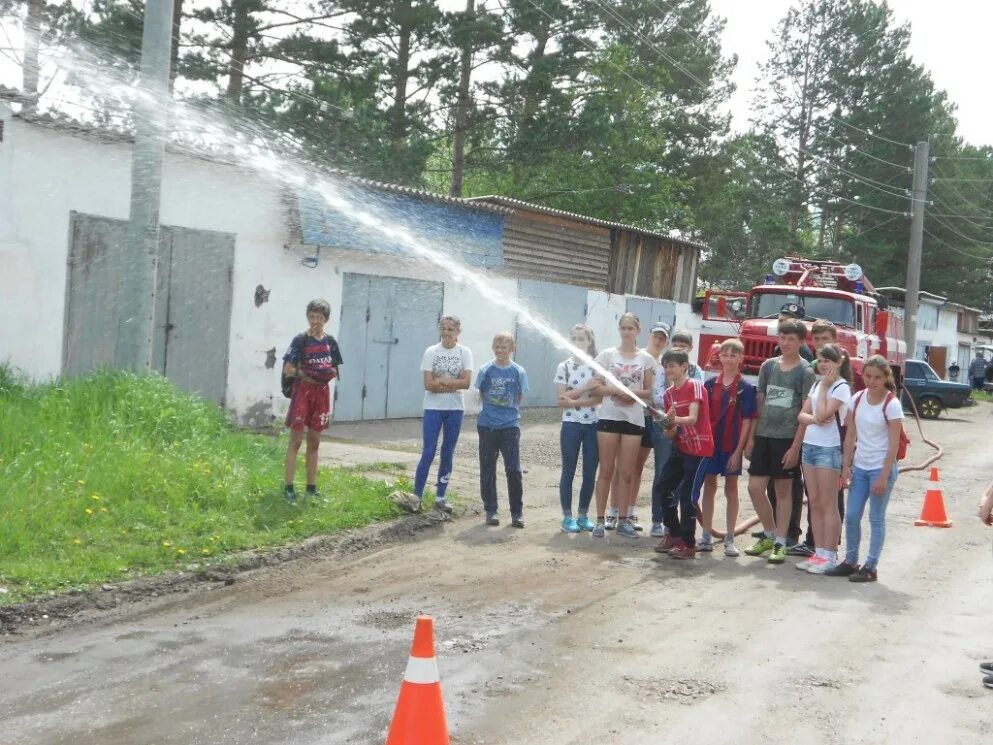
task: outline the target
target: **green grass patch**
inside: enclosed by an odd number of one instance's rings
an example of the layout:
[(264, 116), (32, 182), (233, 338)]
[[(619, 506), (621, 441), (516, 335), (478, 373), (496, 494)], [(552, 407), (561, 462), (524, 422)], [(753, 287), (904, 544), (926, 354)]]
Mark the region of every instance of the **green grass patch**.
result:
[[(392, 489), (410, 486), (369, 480), (347, 469), (321, 468), (317, 488), (332, 501), (310, 501), (297, 508), (286, 504), (281, 495), (286, 439), (234, 432), (217, 406), (176, 390), (165, 378), (104, 371), (85, 378), (31, 386), (0, 366), (0, 506), (0, 588), (0, 604), (9, 604), (47, 592), (222, 562), (233, 553), (249, 549), (264, 550), (311, 536), (360, 526), (399, 515), (387, 496)], [(296, 481), (302, 482), (302, 457)]]
[(985, 391), (973, 391), (972, 396), (973, 400), (980, 401), (989, 403), (993, 403), (993, 394)]

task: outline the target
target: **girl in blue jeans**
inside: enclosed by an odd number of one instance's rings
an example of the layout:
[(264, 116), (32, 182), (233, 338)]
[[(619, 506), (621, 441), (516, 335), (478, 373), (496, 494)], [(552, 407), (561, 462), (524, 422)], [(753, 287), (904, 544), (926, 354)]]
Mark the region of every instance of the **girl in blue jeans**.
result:
[[(885, 511), (898, 474), (897, 455), (902, 428), (903, 410), (897, 394), (891, 368), (883, 357), (875, 354), (865, 362), (862, 375), (865, 389), (854, 396), (847, 418), (847, 430), (844, 449), (842, 478), (850, 484), (845, 521), (847, 551), (845, 561), (824, 573), (828, 576), (847, 576), (851, 582), (873, 582), (877, 580), (877, 567), (885, 537)], [(867, 502), (869, 506), (870, 538), (868, 554), (861, 567), (858, 562), (861, 534), (861, 522)]]
[[(559, 487), (563, 518), (560, 529), (567, 534), (593, 530), (594, 524), (587, 516), (595, 486), (598, 463), (597, 428), (599, 397), (590, 390), (594, 383), (595, 369), (574, 355), (558, 365), (554, 381), (556, 385), (558, 406), (563, 409), (560, 439), (562, 470)], [(571, 341), (591, 358), (597, 355), (593, 331), (584, 325), (578, 323), (571, 331)], [(582, 451), (583, 465), (577, 519), (572, 513), (573, 483), (580, 453)]]
[(463, 391), (469, 387), (472, 377), (473, 360), (471, 350), (458, 343), (461, 326), (460, 319), (454, 316), (445, 316), (439, 321), (440, 342), (427, 348), (422, 359), (421, 367), (424, 387), (423, 446), (421, 457), (416, 470), (414, 488), (415, 495), (422, 500), (430, 468), (436, 454), (439, 436), (442, 436), (441, 457), (439, 465), (435, 507), (441, 513), (450, 513), (453, 509), (448, 505), (445, 497), (453, 466), (453, 457), (459, 436), (464, 413)]

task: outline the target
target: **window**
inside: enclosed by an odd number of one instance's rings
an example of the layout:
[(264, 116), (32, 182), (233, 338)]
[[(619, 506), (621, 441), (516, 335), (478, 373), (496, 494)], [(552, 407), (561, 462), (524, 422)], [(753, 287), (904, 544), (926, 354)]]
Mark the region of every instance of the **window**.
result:
[(940, 379), (930, 366), (924, 363), (915, 361), (906, 363), (906, 370), (905, 377), (909, 379), (923, 379), (935, 381)]
[(771, 293), (753, 292), (749, 318), (776, 318), (782, 306), (787, 303), (797, 303), (804, 307), (807, 320), (822, 319), (828, 320), (838, 325), (852, 327), (855, 316), (855, 311), (851, 302), (841, 298), (812, 295), (804, 295), (797, 293)]
[(938, 307), (927, 303), (920, 303), (918, 310), (918, 327), (925, 330), (937, 330), (938, 326)]
[(856, 329), (860, 330), (864, 330), (865, 328), (863, 325), (863, 306), (861, 303), (857, 303), (856, 306), (857, 319), (856, 324)]

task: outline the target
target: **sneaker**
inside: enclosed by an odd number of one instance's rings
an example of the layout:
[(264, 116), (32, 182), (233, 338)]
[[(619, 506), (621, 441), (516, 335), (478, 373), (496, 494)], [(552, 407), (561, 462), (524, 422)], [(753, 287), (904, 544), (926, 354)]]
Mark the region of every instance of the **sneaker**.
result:
[(435, 509), (448, 515), (452, 514), (454, 510), (444, 499), (437, 499), (434, 504)]
[(577, 520), (577, 524), (581, 531), (593, 531), (595, 527), (595, 523), (591, 521), (587, 515), (580, 515)]
[(726, 557), (735, 558), (739, 557), (740, 553), (734, 542), (725, 542), (724, 547), (724, 554)]
[(284, 492), (283, 494), (285, 501), (291, 505), (297, 505), (297, 495), (295, 491), (296, 490), (288, 486), (284, 488)]
[(685, 543), (681, 543), (668, 552), (671, 559), (682, 560), (695, 559), (696, 553), (696, 549), (685, 544)]
[(628, 521), (636, 531), (641, 532), (644, 530), (643, 526), (639, 523), (635, 514), (628, 517)]
[(768, 562), (778, 564), (784, 563), (786, 559), (786, 549), (784, 545), (780, 544), (775, 544), (769, 557), (768, 558)]
[(637, 538), (639, 537), (635, 527), (630, 521), (624, 520), (619, 523), (616, 529), (616, 535), (631, 538)]
[(714, 552), (714, 544), (712, 538), (705, 538), (701, 537), (697, 542), (696, 547), (696, 551), (709, 552)]
[(795, 568), (800, 571), (806, 571), (812, 566), (823, 561), (821, 557), (816, 555), (812, 556), (805, 560), (795, 564)]
[(661, 538), (665, 535), (663, 527), (661, 523), (652, 523), (650, 531), (650, 536), (656, 538)]
[(603, 538), (605, 535), (605, 523), (601, 522), (597, 522), (591, 532), (591, 537), (596, 538)]
[(763, 532), (763, 537), (758, 540), (754, 545), (744, 550), (748, 556), (761, 556), (765, 553), (772, 550), (775, 545), (773, 539), (765, 537)]
[(515, 528), (523, 529), (525, 526), (522, 516), (512, 516), (511, 525)]
[(654, 548), (654, 551), (658, 553), (668, 553), (682, 543), (672, 535), (665, 535), (662, 539)]
[(846, 561), (843, 561), (824, 573), (826, 576), (837, 577), (847, 577), (856, 573), (859, 569), (857, 565), (850, 564)]
[(806, 571), (811, 574), (822, 575), (839, 565), (838, 563), (826, 558), (822, 558), (821, 561), (815, 562), (812, 559)]
[(564, 517), (561, 523), (561, 531), (567, 533), (579, 533), (581, 529), (576, 519), (572, 517)]
[(752, 538), (761, 539), (765, 537), (765, 533), (764, 530), (757, 530), (759, 531), (752, 532), (751, 535)]
[(981, 671), (984, 675), (993, 675), (993, 662), (984, 662), (980, 663), (979, 667)]
[(856, 572), (849, 576), (849, 581), (859, 583), (874, 582), (878, 580), (876, 568), (867, 567), (863, 565)]
[(986, 688), (993, 689), (993, 675), (990, 675), (983, 678), (983, 684)]
[(608, 530), (613, 530), (617, 528), (618, 522), (618, 516), (614, 514), (608, 514), (605, 519), (605, 528)]
[(787, 547), (787, 555), (792, 556), (798, 556), (809, 557), (813, 556), (815, 552), (813, 548), (804, 543), (798, 543)]
[(496, 513), (487, 513), (485, 519), (485, 524), (491, 526), (498, 526), (500, 523), (499, 519)]

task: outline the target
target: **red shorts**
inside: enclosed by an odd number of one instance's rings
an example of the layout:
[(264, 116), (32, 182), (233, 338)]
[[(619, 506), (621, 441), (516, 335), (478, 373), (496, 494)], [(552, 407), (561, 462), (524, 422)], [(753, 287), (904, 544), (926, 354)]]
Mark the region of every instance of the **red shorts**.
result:
[(312, 431), (319, 432), (327, 428), (331, 421), (330, 393), (328, 384), (316, 384), (301, 380), (297, 380), (295, 385), (285, 423), (287, 427), (295, 431), (302, 431), (306, 428)]

